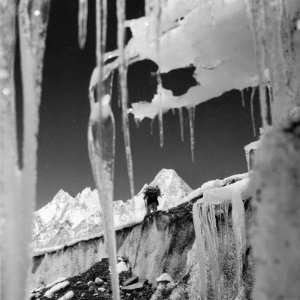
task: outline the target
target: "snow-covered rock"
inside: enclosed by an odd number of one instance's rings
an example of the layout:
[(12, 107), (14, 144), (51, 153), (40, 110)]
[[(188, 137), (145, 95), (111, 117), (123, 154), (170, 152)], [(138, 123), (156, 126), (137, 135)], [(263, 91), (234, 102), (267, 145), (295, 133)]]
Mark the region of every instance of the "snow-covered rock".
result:
[[(84, 240), (96, 235), (100, 235), (103, 231), (103, 227), (101, 215), (102, 214), (99, 202), (97, 190), (86, 188), (74, 198), (66, 192), (61, 190), (54, 196), (53, 200), (39, 210), (34, 213), (34, 225), (33, 246), (36, 252), (47, 248), (67, 245), (77, 240)], [(166, 210), (181, 204), (183, 200), (192, 190), (174, 170), (168, 169), (162, 169), (156, 176), (151, 183), (159, 186), (163, 195), (159, 200), (159, 210)], [(114, 202), (114, 219), (116, 228), (122, 228), (142, 221), (146, 213), (145, 203), (143, 197), (143, 190), (146, 184), (135, 197), (125, 202), (121, 200)]]

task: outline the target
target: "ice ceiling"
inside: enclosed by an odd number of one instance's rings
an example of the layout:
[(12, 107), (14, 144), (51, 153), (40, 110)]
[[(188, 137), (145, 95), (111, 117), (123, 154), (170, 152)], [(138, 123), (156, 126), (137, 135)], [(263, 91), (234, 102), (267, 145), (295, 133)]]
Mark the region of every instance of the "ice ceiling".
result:
[[(132, 37), (126, 47), (125, 54), (129, 62), (151, 60), (160, 66), (160, 73), (166, 73), (179, 68), (194, 67), (193, 77), (198, 84), (191, 86), (185, 94), (176, 97), (170, 89), (162, 87), (160, 98), (156, 93), (150, 103), (142, 99), (131, 99), (132, 105), (131, 111), (137, 119), (152, 118), (159, 114), (159, 110), (166, 111), (171, 108), (190, 107), (218, 96), (231, 89), (242, 89), (246, 87), (257, 85), (255, 58), (255, 52), (250, 23), (244, 1), (237, 0), (225, 1), (206, 1), (192, 0), (186, 1), (175, 0), (171, 1), (164, 1), (161, 18), (160, 57), (158, 62), (155, 45), (156, 34), (152, 21), (152, 15), (138, 19), (128, 20), (126, 25), (131, 29)], [(115, 61), (105, 66), (108, 70), (117, 65)]]
[[(172, 108), (191, 107), (218, 96), (227, 91), (234, 89), (242, 89), (258, 85), (255, 55), (255, 45), (253, 41), (253, 34), (246, 1), (236, 0), (226, 0), (206, 1), (192, 0), (186, 1), (174, 0), (172, 1), (164, 1), (161, 15), (160, 58), (158, 59), (156, 49), (156, 32), (153, 24), (155, 16), (150, 15), (136, 19), (126, 21), (126, 26), (130, 29), (132, 36), (125, 49), (125, 55), (129, 64), (139, 61), (149, 60), (160, 66), (160, 73), (166, 73), (181, 68), (194, 67), (193, 77), (198, 84), (192, 85), (185, 94), (179, 96), (162, 86), (159, 96), (155, 94), (150, 103), (142, 99), (130, 99), (133, 103), (129, 111), (134, 114), (136, 119), (141, 120), (146, 117), (153, 118), (158, 115), (161, 110), (164, 112)], [(117, 59), (111, 62), (111, 57), (117, 57), (119, 53), (116, 51), (106, 54), (110, 61), (105, 68), (108, 73), (119, 65)], [(289, 9), (294, 12), (300, 10), (300, 3), (294, 0), (288, 2)]]

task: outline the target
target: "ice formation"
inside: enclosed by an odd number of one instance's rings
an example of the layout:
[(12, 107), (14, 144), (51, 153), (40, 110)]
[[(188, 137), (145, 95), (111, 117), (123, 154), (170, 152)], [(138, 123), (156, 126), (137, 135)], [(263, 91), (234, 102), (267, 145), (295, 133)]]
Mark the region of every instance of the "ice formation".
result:
[(263, 1), (259, 0), (249, 1), (250, 15), (252, 18), (252, 22), (253, 34), (256, 51), (256, 62), (259, 81), (259, 95), (261, 111), (262, 121), (262, 126), (265, 127), (268, 125), (267, 111), (266, 96), (266, 78), (265, 74), (266, 68), (266, 56), (265, 49), (264, 30), (265, 30), (263, 17), (265, 17), (264, 12), (264, 5)]
[[(18, 199), (19, 183), (16, 178), (17, 158), (15, 113), (14, 68), (15, 34), (15, 12), (16, 6), (13, 1), (0, 1), (0, 94), (0, 185), (0, 238), (2, 242), (5, 238), (10, 237), (6, 243), (0, 243), (0, 298), (7, 300), (12, 287), (13, 273), (8, 269), (12, 263), (12, 256), (8, 256), (8, 260), (3, 258), (9, 254), (10, 246), (17, 242), (9, 235), (13, 232), (15, 218), (7, 219), (7, 215), (14, 215), (13, 209)], [(22, 298), (24, 294), (25, 286), (24, 274), (17, 278), (20, 287), (19, 294)]]
[(78, 42), (81, 49), (82, 49), (85, 47), (87, 35), (87, 29), (88, 9), (88, 0), (77, 0), (79, 1), (78, 6), (79, 4), (78, 15)]
[[(103, 83), (112, 71), (118, 68), (120, 77), (123, 129), (131, 193), (134, 194), (133, 166), (130, 139), (128, 111), (127, 71), (128, 63), (149, 58), (159, 66), (158, 79), (158, 93), (150, 104), (141, 103), (132, 106), (132, 113), (140, 119), (159, 116), (160, 141), (163, 145), (163, 112), (174, 106), (180, 109), (181, 138), (183, 139), (183, 126), (182, 107), (191, 107), (220, 95), (227, 90), (258, 86), (262, 121), (264, 129), (269, 126), (266, 88), (270, 86), (272, 116), (277, 123), (290, 108), (299, 103), (299, 19), (300, 2), (296, 0), (276, 0), (216, 1), (178, 0), (170, 1), (148, 0), (145, 4), (146, 17), (125, 21), (125, 2), (121, 0), (117, 2), (118, 28), (118, 52), (105, 54), (106, 34), (107, 0), (97, 0), (97, 68), (92, 77), (96, 80), (98, 103), (90, 93), (91, 109), (88, 135), (89, 139), (89, 152), (94, 176), (105, 216), (106, 239), (110, 249), (114, 294), (118, 300), (118, 284), (115, 269), (115, 245), (112, 212), (114, 150), (114, 121), (110, 106), (111, 95), (104, 91)], [(0, 274), (1, 283), (0, 288), (1, 299), (23, 299), (29, 259), (28, 245), (31, 237), (31, 217), (34, 204), (36, 180), (36, 156), (42, 69), (50, 0), (20, 0), (19, 5), (19, 26), (24, 104), (24, 141), (22, 173), (18, 167), (13, 73), (15, 50), (15, 23), (16, 5), (15, 1), (1, 0), (0, 6), (0, 146), (1, 167), (0, 172), (0, 226), (0, 235), (7, 242), (1, 247)], [(243, 206), (244, 190), (232, 184), (234, 190), (224, 187), (217, 194), (215, 190), (204, 191), (202, 203), (195, 205), (194, 212), (198, 249), (199, 253), (209, 250), (207, 254), (215, 296), (218, 300), (222, 292), (222, 276), (218, 256), (227, 243), (227, 232), (221, 233), (225, 239), (221, 244), (217, 243), (218, 230), (215, 216), (219, 204), (226, 223), (229, 217), (227, 203), (232, 204), (232, 220), (237, 256), (237, 285), (241, 290), (241, 263), (245, 249), (244, 217)], [(195, 78), (199, 84), (190, 88), (184, 95), (176, 97), (161, 86), (160, 73), (187, 66), (192, 64), (196, 67)], [(80, 0), (79, 5), (79, 45), (84, 46), (86, 36), (87, 0)], [(194, 147), (193, 112), (189, 112), (190, 141), (192, 154)], [(125, 25), (132, 31), (132, 38), (126, 47), (124, 43)], [(279, 188), (286, 191), (278, 182), (286, 184), (285, 179), (279, 178), (273, 188), (271, 179), (271, 194)], [(254, 49), (244, 3), (250, 17), (255, 45)], [(204, 295), (207, 288), (204, 273), (200, 276)], [(110, 54), (118, 58), (103, 66)], [(253, 88), (251, 99), (252, 120), (254, 121)], [(293, 265), (288, 258), (282, 257), (286, 267)], [(260, 284), (263, 280), (257, 285), (255, 295), (259, 295)], [(285, 282), (278, 282), (278, 291)], [(263, 200), (269, 199), (268, 189)], [(200, 239), (205, 239), (206, 247), (201, 243)], [(206, 261), (200, 261), (200, 265), (204, 266)], [(15, 216), (4, 221), (6, 216)], [(285, 243), (279, 242), (279, 249)], [(281, 204), (273, 201), (273, 205)], [(291, 293), (295, 291), (291, 286)]]
[[(27, 296), (26, 281), (31, 259), (31, 253), (29, 245), (32, 237), (32, 215), (35, 205), (36, 183), (37, 144), (37, 138), (39, 122), (39, 110), (44, 52), (50, 2), (48, 0), (38, 1), (23, 0), (19, 4), (19, 31), (20, 41), (24, 111), (23, 136), (22, 170), (19, 170), (16, 141), (16, 115), (14, 99), (14, 88), (13, 75), (15, 48), (15, 24), (16, 6), (13, 1), (9, 5), (7, 1), (1, 2), (1, 20), (3, 19), (1, 26), (1, 58), (3, 62), (1, 68), (2, 96), (7, 99), (2, 99), (1, 116), (4, 125), (1, 133), (5, 147), (1, 147), (4, 151), (1, 155), (1, 161), (5, 161), (4, 169), (7, 174), (2, 174), (7, 177), (2, 183), (5, 194), (0, 197), (4, 199), (4, 213), (8, 216), (3, 226), (3, 236), (5, 240), (5, 257), (1, 271), (5, 276), (5, 285), (2, 279), (2, 299), (23, 299)], [(9, 179), (9, 183), (4, 181)]]
[(299, 77), (299, 65), (296, 59), (298, 55), (295, 45), (297, 44), (297, 35), (295, 35), (294, 15), (299, 11), (299, 2), (295, 1), (291, 1), (271, 0), (273, 1), (260, 0), (252, 1), (246, 0), (249, 15), (252, 21), (253, 35), (256, 48), (256, 58), (259, 81), (259, 90), (262, 121), (264, 127), (268, 125), (268, 112), (266, 94), (266, 87), (272, 86), (271, 99), (271, 107), (273, 119), (278, 123), (283, 115), (287, 113), (289, 109), (299, 102), (297, 99), (299, 88), (298, 75)]
[[(154, 21), (150, 23), (154, 24), (155, 29), (154, 27), (155, 37), (154, 36), (155, 49), (156, 59), (158, 67), (157, 74), (157, 90), (158, 102), (160, 102), (161, 104), (162, 98), (162, 81), (160, 71), (160, 45), (161, 29), (162, 1), (158, 0), (154, 0), (152, 4), (154, 4), (152, 10), (153, 8), (154, 15), (153, 17)], [(160, 105), (159, 113), (158, 116), (159, 126), (159, 130), (160, 146), (163, 147), (164, 143), (164, 133), (163, 116), (163, 112), (162, 105)]]
[(181, 141), (184, 142), (184, 121), (183, 108), (181, 107), (179, 108), (178, 109), (179, 123), (180, 129), (180, 133)]
[(300, 208), (299, 194), (300, 162), (299, 115), (298, 111), (298, 116), (295, 120), (291, 120), (282, 126), (268, 130), (263, 137), (260, 145), (256, 152), (254, 169), (251, 183), (255, 193), (253, 201), (254, 212), (254, 221), (251, 227), (251, 244), (253, 248), (253, 254), (256, 261), (255, 270), (255, 276), (256, 280), (253, 291), (253, 299), (259, 299), (263, 300), (284, 298), (285, 299), (299, 299), (300, 291), (300, 271), (299, 267), (300, 259), (300, 232), (299, 228)]
[(244, 90), (242, 90), (240, 91), (241, 95), (241, 99), (242, 105), (244, 108), (246, 104), (245, 99)]
[(190, 107), (191, 108), (188, 108), (189, 125), (190, 133), (190, 142), (191, 156), (193, 163), (195, 159), (195, 157), (194, 159), (195, 145), (194, 127), (195, 119), (195, 109), (194, 107)]
[[(200, 272), (201, 300), (207, 299), (208, 291), (208, 275), (211, 281), (212, 291), (215, 299), (223, 299), (225, 288), (223, 280), (223, 276), (222, 264), (230, 243), (228, 232), (229, 224), (232, 223), (236, 255), (235, 266), (236, 264), (236, 283), (238, 292), (243, 289), (242, 273), (244, 253), (246, 248), (245, 231), (245, 215), (243, 199), (247, 199), (250, 195), (248, 184), (249, 184), (248, 177), (237, 182), (227, 186), (215, 188), (211, 188), (203, 191), (203, 198), (193, 205), (193, 217), (196, 239), (198, 258), (201, 271)], [(216, 224), (222, 220), (223, 223), (222, 228)], [(231, 205), (231, 216), (229, 213), (229, 205)]]
[(115, 127), (114, 118), (110, 106), (110, 97), (112, 96), (106, 94), (101, 97), (103, 98), (98, 97), (98, 103), (92, 96), (90, 99), (91, 108), (88, 131), (88, 140), (89, 156), (94, 178), (97, 188), (99, 194), (100, 204), (103, 211), (103, 220), (105, 241), (111, 267), (111, 272), (113, 296), (116, 300), (120, 299), (118, 276), (116, 269), (116, 245), (114, 224), (113, 211), (113, 198), (114, 176), (115, 137)]
[(255, 116), (254, 109), (254, 99), (256, 91), (256, 89), (258, 88), (255, 87), (251, 88), (250, 104), (251, 118), (252, 129), (253, 131), (253, 136), (256, 136), (257, 135), (256, 128)]
[(119, 61), (120, 59), (119, 67), (120, 87), (120, 91), (122, 107), (122, 125), (125, 148), (129, 180), (131, 197), (133, 197), (135, 192), (134, 183), (133, 165), (131, 144), (130, 137), (129, 119), (128, 112), (128, 100), (127, 77), (127, 59), (125, 55), (125, 27), (126, 9), (126, 5), (125, 1), (119, 0), (117, 2), (117, 8), (118, 30), (118, 39)]
[[(161, 98), (154, 96), (151, 103), (137, 102), (132, 105), (132, 112), (137, 118), (142, 119), (146, 117), (153, 118), (157, 116), (162, 108), (164, 113), (172, 107), (190, 107), (211, 99), (233, 88), (240, 89), (257, 84), (255, 65), (255, 54), (249, 24), (246, 13), (244, 1), (211, 1), (212, 5), (208, 5), (207, 1), (189, 1), (176, 0), (172, 1), (160, 1), (162, 8), (160, 26), (160, 43), (159, 60), (156, 52), (157, 38), (157, 32), (150, 29), (155, 27), (155, 1), (146, 1), (146, 16), (138, 19), (128, 20), (127, 25), (132, 32), (132, 36), (125, 49), (129, 62), (147, 59), (154, 61), (159, 67), (159, 71), (163, 73), (193, 65), (195, 67), (194, 78), (199, 84), (192, 87), (183, 95), (175, 96), (166, 89), (162, 87)], [(213, 6), (214, 22), (212, 22), (210, 13)], [(106, 68), (112, 68), (109, 63)], [(228, 77), (228, 72), (233, 75)], [(187, 41), (182, 44), (182, 40)]]
[(117, 270), (116, 251), (116, 242), (114, 225), (113, 210), (114, 180), (115, 146), (115, 122), (111, 107), (111, 103), (112, 89), (107, 93), (105, 90), (105, 80), (103, 71), (104, 57), (106, 45), (107, 0), (98, 0), (96, 3), (96, 31), (97, 35), (96, 50), (98, 73), (96, 90), (93, 84), (93, 73), (92, 75), (89, 93), (90, 107), (90, 113), (88, 129), (88, 143), (89, 157), (94, 178), (99, 196), (100, 203), (103, 213), (103, 221), (105, 242), (111, 268), (111, 275), (113, 298), (116, 300), (120, 300), (119, 281)]

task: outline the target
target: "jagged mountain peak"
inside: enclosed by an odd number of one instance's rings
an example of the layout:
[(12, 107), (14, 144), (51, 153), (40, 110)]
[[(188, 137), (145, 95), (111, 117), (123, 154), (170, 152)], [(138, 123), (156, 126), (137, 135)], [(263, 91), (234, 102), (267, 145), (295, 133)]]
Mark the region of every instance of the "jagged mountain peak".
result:
[(162, 169), (155, 177), (151, 184), (152, 185), (157, 185), (161, 189), (162, 195), (160, 202), (159, 209), (167, 209), (174, 206), (180, 204), (184, 197), (192, 191), (191, 187), (182, 179), (174, 169)]
[[(74, 197), (70, 195), (62, 189), (54, 196), (53, 200), (36, 212), (35, 211), (34, 232), (34, 248), (42, 248), (56, 246), (69, 243), (73, 240), (83, 239), (89, 236), (102, 233), (103, 228), (100, 205), (97, 190), (86, 187)], [(159, 198), (159, 205), (158, 209), (165, 210), (178, 205), (182, 203), (183, 199), (191, 192), (191, 189), (177, 173), (174, 169), (162, 169), (155, 177), (150, 184), (158, 185), (162, 193), (162, 197)], [(138, 194), (132, 199), (125, 201), (114, 201), (114, 216), (115, 226), (119, 228), (134, 223), (140, 222), (144, 217), (146, 213), (145, 203), (143, 197), (143, 191), (147, 184), (145, 184)]]

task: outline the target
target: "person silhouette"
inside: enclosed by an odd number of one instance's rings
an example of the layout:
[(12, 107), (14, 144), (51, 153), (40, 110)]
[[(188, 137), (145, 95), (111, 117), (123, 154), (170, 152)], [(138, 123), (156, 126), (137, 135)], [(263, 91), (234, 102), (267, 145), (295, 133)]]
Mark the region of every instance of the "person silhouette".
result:
[(161, 192), (159, 187), (157, 185), (155, 186), (149, 185), (145, 188), (144, 193), (144, 199), (146, 207), (147, 212), (146, 214), (148, 215), (152, 213), (150, 212), (156, 212), (159, 205), (158, 198), (159, 197), (161, 196)]

